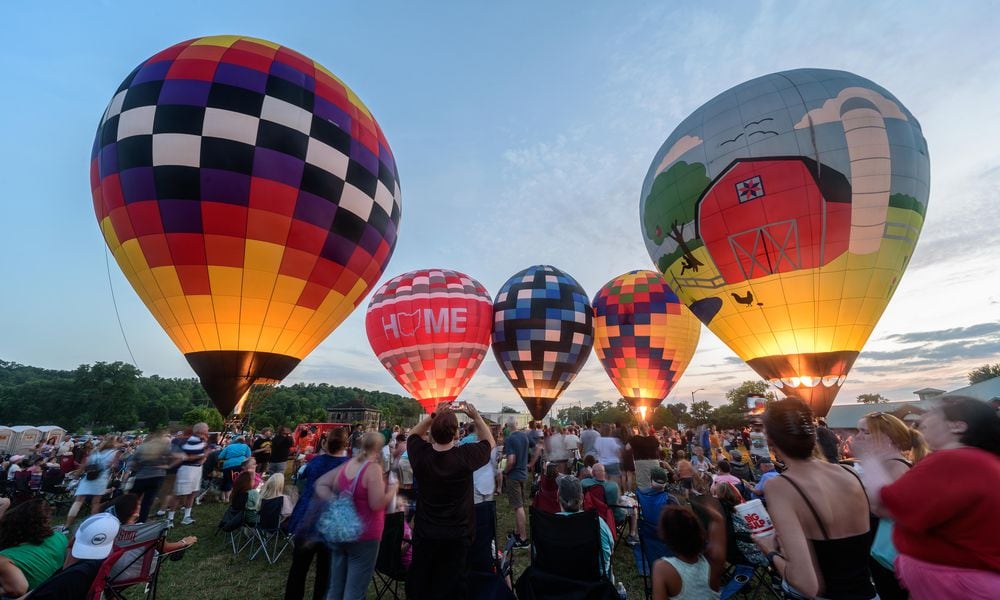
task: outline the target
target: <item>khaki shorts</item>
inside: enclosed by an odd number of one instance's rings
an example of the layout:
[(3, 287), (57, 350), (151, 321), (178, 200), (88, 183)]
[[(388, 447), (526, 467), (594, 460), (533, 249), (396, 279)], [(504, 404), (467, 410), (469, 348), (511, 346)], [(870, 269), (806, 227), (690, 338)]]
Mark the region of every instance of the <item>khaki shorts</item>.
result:
[(518, 481), (507, 479), (505, 492), (511, 508), (513, 509), (522, 508), (524, 505), (524, 501), (526, 481)]

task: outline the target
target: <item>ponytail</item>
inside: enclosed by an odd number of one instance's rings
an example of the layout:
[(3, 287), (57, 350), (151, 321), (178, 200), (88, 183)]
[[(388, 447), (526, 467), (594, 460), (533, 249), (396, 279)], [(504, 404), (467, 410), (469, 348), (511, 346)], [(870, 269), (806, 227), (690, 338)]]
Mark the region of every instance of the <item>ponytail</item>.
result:
[(915, 465), (929, 453), (929, 448), (922, 434), (916, 429), (910, 429), (910, 456), (911, 462)]

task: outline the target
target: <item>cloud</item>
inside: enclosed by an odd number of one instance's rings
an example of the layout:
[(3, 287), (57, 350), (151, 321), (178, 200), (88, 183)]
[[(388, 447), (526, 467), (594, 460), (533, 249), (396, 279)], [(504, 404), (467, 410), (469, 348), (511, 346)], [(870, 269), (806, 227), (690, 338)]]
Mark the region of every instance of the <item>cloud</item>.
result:
[(699, 136), (684, 135), (671, 147), (657, 167), (655, 173), (658, 175), (672, 163), (681, 156), (692, 149), (697, 147), (702, 144), (703, 140)]
[(941, 342), (955, 340), (972, 340), (1000, 333), (1000, 322), (986, 322), (963, 327), (929, 331), (924, 331), (889, 335), (884, 338), (887, 340), (905, 344), (923, 342)]
[(794, 129), (801, 129), (824, 123), (837, 122), (841, 120), (841, 108), (847, 100), (855, 98), (862, 98), (874, 104), (884, 118), (893, 118), (907, 121), (906, 115), (902, 112), (897, 104), (876, 91), (865, 88), (855, 87), (849, 87), (842, 90), (837, 97), (825, 101), (821, 107), (808, 111), (796, 125)]

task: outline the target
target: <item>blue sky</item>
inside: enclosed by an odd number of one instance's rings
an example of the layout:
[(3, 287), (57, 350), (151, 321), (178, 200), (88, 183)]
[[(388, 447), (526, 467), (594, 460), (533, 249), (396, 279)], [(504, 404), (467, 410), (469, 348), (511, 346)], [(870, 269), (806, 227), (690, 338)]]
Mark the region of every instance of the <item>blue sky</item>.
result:
[[(207, 34), (235, 33), (271, 39), (311, 56), (339, 75), (369, 105), (393, 148), (400, 174), (404, 209), (398, 246), (382, 280), (415, 268), (444, 267), (467, 272), (495, 293), (508, 276), (531, 264), (550, 263), (575, 276), (591, 296), (609, 279), (631, 269), (652, 267), (638, 229), (639, 188), (656, 149), (684, 117), (714, 95), (753, 76), (796, 67), (838, 68), (855, 72), (891, 90), (920, 120), (931, 155), (932, 185), (927, 221), (911, 266), (837, 400), (851, 403), (859, 393), (879, 392), (898, 400), (923, 387), (957, 388), (972, 367), (1000, 360), (1000, 278), (996, 274), (1000, 180), (1000, 42), (993, 30), (1000, 10), (994, 3), (838, 2), (647, 3), (547, 2), (471, 3), (349, 2), (202, 2), (4, 4), (0, 11), (4, 92), (0, 97), (0, 169), (5, 217), (0, 242), (0, 359), (62, 369), (97, 360), (129, 360), (112, 307), (103, 244), (92, 209), (87, 164), (96, 124), (115, 88), (137, 63), (172, 43)], [(364, 334), (363, 312), (368, 300), (288, 378), (402, 392), (373, 356)], [(111, 262), (112, 284), (137, 365), (148, 374), (191, 376), (189, 367)], [(719, 400), (729, 388), (755, 375), (705, 328), (698, 354), (671, 398)], [(520, 403), (489, 356), (465, 396), (487, 408)], [(618, 397), (594, 356), (557, 406)]]

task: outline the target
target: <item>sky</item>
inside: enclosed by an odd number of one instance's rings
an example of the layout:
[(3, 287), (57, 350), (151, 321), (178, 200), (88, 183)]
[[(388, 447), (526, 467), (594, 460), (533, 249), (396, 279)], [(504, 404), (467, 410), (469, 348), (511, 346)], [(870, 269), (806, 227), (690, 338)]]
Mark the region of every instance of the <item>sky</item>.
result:
[[(119, 83), (140, 61), (177, 42), (202, 35), (239, 34), (270, 39), (303, 53), (331, 69), (361, 97), (383, 128), (399, 167), (403, 209), (398, 245), (381, 281), (417, 268), (443, 267), (469, 273), (495, 294), (510, 275), (532, 264), (551, 264), (574, 276), (590, 295), (623, 271), (653, 267), (639, 230), (639, 190), (653, 155), (683, 118), (720, 92), (758, 75), (799, 67), (840, 68), (868, 78), (890, 90), (920, 120), (931, 157), (931, 193), (925, 226), (910, 266), (836, 401), (853, 402), (859, 393), (880, 393), (894, 400), (911, 399), (914, 389), (961, 387), (972, 367), (1000, 361), (1000, 279), (998, 268), (1000, 173), (1000, 40), (994, 31), (1000, 6), (990, 2), (729, 2), (515, 2), (493, 3), (178, 1), (166, 3), (86, 2), (4, 3), (0, 11), (2, 93), (0, 97), (0, 173), (4, 218), (0, 223), (0, 359), (62, 370), (97, 361), (132, 361), (116, 317), (115, 303), (136, 364), (145, 374), (192, 377), (190, 368), (109, 258), (93, 212), (88, 175), (90, 150), (98, 121)], [(404, 393), (373, 355), (363, 331), (365, 302), (290, 375), (286, 382), (322, 382)], [(697, 354), (667, 402), (699, 400), (721, 403), (727, 390), (757, 376), (705, 327)], [(521, 405), (490, 354), (462, 397), (488, 410)], [(619, 397), (594, 355), (554, 409)]]

